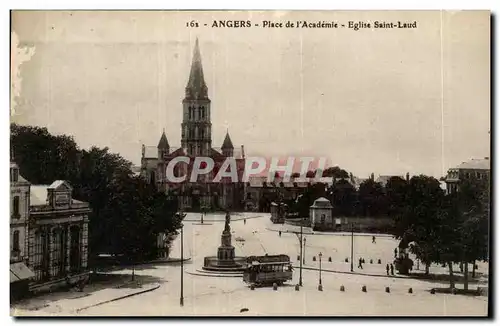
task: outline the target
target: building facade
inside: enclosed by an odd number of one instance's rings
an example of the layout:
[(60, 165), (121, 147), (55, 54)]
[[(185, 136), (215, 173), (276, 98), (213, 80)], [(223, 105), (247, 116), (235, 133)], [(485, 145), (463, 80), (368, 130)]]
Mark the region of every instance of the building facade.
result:
[[(205, 82), (198, 40), (196, 40), (189, 79), (185, 91), (185, 96), (182, 102), (181, 146), (177, 148), (171, 148), (164, 130), (156, 148), (142, 145), (141, 175), (151, 183), (155, 184), (159, 190), (178, 198), (180, 208), (184, 210), (233, 209), (240, 209), (243, 205), (244, 183), (224, 178), (219, 182), (213, 182), (214, 177), (222, 166), (227, 157), (235, 158), (238, 171), (238, 181), (241, 180), (244, 169), (245, 159), (243, 145), (240, 152), (235, 149), (227, 130), (221, 149), (212, 147), (211, 101), (208, 95), (208, 88)], [(195, 157), (212, 157), (215, 166), (211, 173), (199, 176), (197, 180), (191, 181), (190, 177)], [(175, 177), (187, 176), (186, 181), (179, 183), (172, 182), (166, 176), (166, 168), (172, 160), (180, 156), (191, 158), (189, 164), (177, 163), (174, 173)]]
[(490, 157), (486, 157), (482, 159), (472, 159), (468, 161), (464, 162), (453, 168), (449, 169), (447, 175), (445, 179), (446, 185), (446, 192), (450, 193), (458, 191), (461, 181), (468, 180), (474, 180), (482, 182), (490, 182), (490, 168), (491, 164), (489, 158)]
[(72, 198), (72, 186), (66, 181), (58, 180), (49, 185), (32, 185), (30, 193), (30, 215), (28, 231), (28, 264), (34, 273), (34, 279), (37, 284), (32, 288), (39, 288), (56, 287), (66, 283), (74, 284), (88, 277), (87, 263), (88, 259), (88, 217), (90, 210), (88, 203), (78, 201)]
[(28, 292), (30, 282), (34, 276), (33, 272), (27, 267), (27, 237), (29, 217), (29, 205), (30, 183), (21, 176), (19, 172), (19, 168), (15, 162), (10, 162), (10, 201), (11, 205), (10, 230), (10, 273), (11, 295), (13, 298), (20, 297)]

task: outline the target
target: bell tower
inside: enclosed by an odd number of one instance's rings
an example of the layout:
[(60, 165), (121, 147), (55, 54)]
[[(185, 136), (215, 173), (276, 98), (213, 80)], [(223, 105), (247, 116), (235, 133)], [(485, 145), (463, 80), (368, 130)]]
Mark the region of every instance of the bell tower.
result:
[(211, 149), (211, 110), (210, 106), (211, 102), (208, 96), (208, 90), (204, 78), (198, 39), (196, 39), (193, 55), (191, 69), (188, 82), (185, 91), (185, 97), (183, 101), (183, 121), (181, 125), (181, 146), (186, 149), (188, 155), (193, 156), (208, 156)]

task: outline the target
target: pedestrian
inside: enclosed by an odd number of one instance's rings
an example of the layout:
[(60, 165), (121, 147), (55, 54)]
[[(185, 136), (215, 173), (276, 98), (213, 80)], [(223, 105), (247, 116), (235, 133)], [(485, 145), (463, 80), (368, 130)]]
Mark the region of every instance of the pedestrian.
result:
[(390, 269), (389, 264), (386, 264), (386, 271), (387, 275), (389, 275), (389, 271)]
[(362, 263), (362, 259), (360, 257), (359, 259), (358, 268), (363, 269)]
[(282, 231), (279, 231), (279, 237), (281, 237)]
[(372, 243), (376, 243), (376, 237), (374, 236), (372, 236)]
[(244, 219), (244, 225), (246, 225), (246, 219)]
[(394, 265), (391, 263), (390, 267), (391, 275), (394, 276)]

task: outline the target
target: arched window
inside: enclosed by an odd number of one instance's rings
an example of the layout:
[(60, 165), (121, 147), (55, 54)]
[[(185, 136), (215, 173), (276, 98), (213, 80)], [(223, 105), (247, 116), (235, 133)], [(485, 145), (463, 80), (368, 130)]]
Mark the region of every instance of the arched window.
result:
[(20, 250), (20, 241), (19, 237), (20, 233), (17, 229), (13, 234), (13, 251), (15, 252), (19, 252)]
[(13, 199), (13, 214), (14, 218), (19, 218), (19, 196), (15, 196)]

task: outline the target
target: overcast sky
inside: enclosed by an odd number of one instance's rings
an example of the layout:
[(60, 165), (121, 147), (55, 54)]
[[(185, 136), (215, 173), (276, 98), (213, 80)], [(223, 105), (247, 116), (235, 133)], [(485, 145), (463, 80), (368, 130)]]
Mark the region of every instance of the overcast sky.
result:
[[(13, 121), (23, 124), (46, 126), (51, 132), (72, 135), (81, 148), (108, 146), (136, 164), (140, 164), (141, 144), (156, 146), (164, 127), (171, 146), (179, 146), (183, 95), (188, 78), (195, 38), (199, 38), (205, 77), (212, 102), (213, 146), (220, 147), (228, 127), (234, 146), (244, 144), (246, 155), (311, 155), (328, 157), (331, 162), (361, 177), (374, 174), (427, 174), (441, 177), (447, 169), (468, 159), (489, 156), (490, 96), (490, 17), (488, 12), (280, 12), (63, 12), (14, 12), (13, 17), (14, 44), (18, 39), (20, 49), (13, 48), (14, 99)], [(347, 25), (349, 21), (417, 21), (417, 29), (315, 29), (211, 28), (212, 20), (249, 20), (262, 26), (262, 21), (336, 21)], [(186, 23), (192, 20), (199, 22), (200, 28), (187, 28)]]

